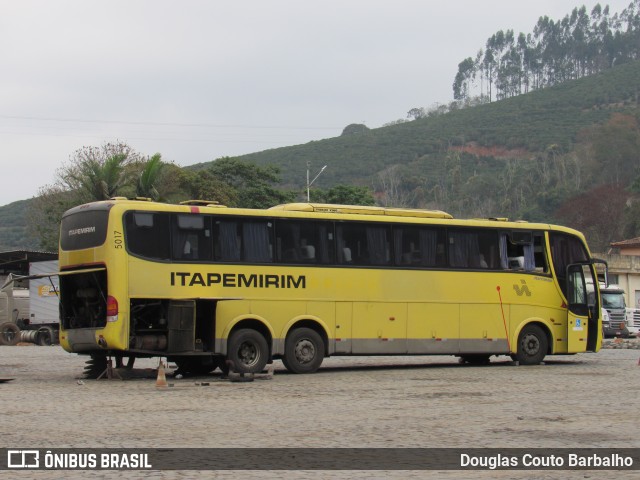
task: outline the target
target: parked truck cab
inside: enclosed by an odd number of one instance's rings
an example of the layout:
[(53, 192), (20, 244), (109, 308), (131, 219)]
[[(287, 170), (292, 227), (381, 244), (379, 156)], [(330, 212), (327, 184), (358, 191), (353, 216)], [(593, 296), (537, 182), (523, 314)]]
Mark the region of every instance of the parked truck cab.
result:
[(609, 285), (605, 287), (601, 285), (600, 290), (602, 301), (602, 305), (607, 311), (609, 315), (609, 321), (603, 320), (603, 333), (604, 337), (629, 337), (630, 334), (626, 324), (627, 318), (627, 312), (624, 294), (624, 290), (617, 285)]

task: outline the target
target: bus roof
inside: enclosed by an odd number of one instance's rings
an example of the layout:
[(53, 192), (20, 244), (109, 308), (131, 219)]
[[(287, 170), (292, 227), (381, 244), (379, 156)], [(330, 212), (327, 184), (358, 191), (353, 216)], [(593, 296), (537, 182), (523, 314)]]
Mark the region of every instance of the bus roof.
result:
[(267, 210), (330, 213), (376, 215), (396, 216), (405, 217), (431, 218), (452, 219), (453, 216), (445, 212), (437, 210), (408, 209), (371, 206), (358, 206), (350, 205), (328, 204), (304, 203), (292, 203), (274, 206)]
[(278, 205), (267, 209), (231, 208), (208, 201), (191, 201), (180, 204), (161, 203), (140, 199), (129, 199), (122, 197), (115, 197), (111, 199), (77, 206), (65, 212), (65, 216), (89, 209), (101, 209), (108, 210), (117, 205), (125, 209), (171, 211), (178, 211), (195, 213), (214, 212), (227, 215), (252, 215), (265, 216), (276, 215), (303, 217), (309, 214), (317, 214), (326, 218), (338, 215), (352, 216), (351, 220), (355, 220), (354, 216), (362, 216), (362, 220), (374, 220), (376, 216), (381, 220), (400, 221), (404, 218), (411, 223), (429, 219), (457, 226), (474, 226), (530, 229), (535, 230), (554, 230), (578, 235), (584, 238), (582, 233), (569, 227), (562, 226), (545, 223), (531, 223), (524, 221), (510, 221), (505, 218), (488, 218), (456, 219), (450, 214), (439, 210), (435, 210), (330, 204), (312, 203), (292, 203)]

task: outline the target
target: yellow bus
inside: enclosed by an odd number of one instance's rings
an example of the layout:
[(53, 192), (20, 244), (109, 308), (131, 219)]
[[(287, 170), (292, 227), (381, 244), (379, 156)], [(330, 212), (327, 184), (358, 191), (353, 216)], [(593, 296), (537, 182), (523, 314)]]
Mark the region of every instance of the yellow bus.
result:
[(61, 345), (68, 351), (91, 356), (88, 375), (99, 373), (109, 358), (164, 357), (176, 363), (182, 372), (204, 373), (229, 364), (237, 372), (257, 372), (277, 358), (293, 373), (316, 372), (325, 357), (336, 355), (453, 355), (468, 363), (487, 363), (492, 355), (509, 355), (521, 364), (539, 364), (547, 354), (570, 354), (600, 350), (602, 338), (601, 308), (595, 264), (582, 234), (566, 227), (493, 219), (459, 220), (441, 211), (301, 203), (282, 205), (263, 210), (228, 208), (208, 202), (187, 202), (177, 205), (118, 198), (75, 207), (64, 214), (61, 224), (60, 251)]

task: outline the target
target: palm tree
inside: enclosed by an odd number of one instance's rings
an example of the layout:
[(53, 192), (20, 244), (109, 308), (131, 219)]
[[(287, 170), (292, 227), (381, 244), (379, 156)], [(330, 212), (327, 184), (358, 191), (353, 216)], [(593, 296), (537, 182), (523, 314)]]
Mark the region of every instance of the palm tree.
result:
[(165, 164), (161, 161), (161, 153), (157, 153), (145, 162), (137, 180), (136, 187), (136, 196), (150, 198), (156, 201), (160, 200), (161, 195), (156, 188), (156, 185), (160, 177), (162, 171)]
[(123, 153), (117, 153), (107, 158), (102, 162), (96, 158), (88, 158), (81, 162), (74, 171), (69, 173), (69, 177), (70, 183), (75, 184), (86, 196), (88, 201), (101, 200), (105, 200), (116, 196), (119, 190), (127, 182), (127, 177), (124, 166), (127, 160), (127, 155)]

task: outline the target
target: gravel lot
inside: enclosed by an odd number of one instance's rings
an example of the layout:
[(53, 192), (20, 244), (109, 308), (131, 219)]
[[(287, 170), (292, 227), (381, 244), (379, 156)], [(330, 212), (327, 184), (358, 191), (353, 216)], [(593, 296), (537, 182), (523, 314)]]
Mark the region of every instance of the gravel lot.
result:
[[(60, 347), (4, 346), (0, 348), (0, 378), (16, 378), (12, 382), (0, 384), (2, 448), (173, 447), (471, 447), (515, 448), (640, 447), (640, 425), (637, 402), (640, 397), (640, 351), (632, 349), (604, 349), (596, 354), (548, 357), (544, 366), (516, 366), (506, 357), (492, 358), (491, 366), (460, 366), (455, 357), (339, 357), (326, 359), (319, 373), (308, 375), (291, 375), (277, 361), (274, 379), (234, 384), (215, 375), (168, 380), (174, 387), (157, 390), (153, 370), (147, 371), (149, 379), (79, 381), (86, 358), (64, 352)], [(127, 472), (126, 478), (301, 478), (603, 478), (615, 475), (617, 479), (637, 478), (638, 472), (550, 471), (528, 472), (509, 471), (405, 472), (272, 472), (242, 471), (210, 472), (177, 471), (171, 472)], [(119, 472), (31, 472), (19, 478), (123, 478)], [(138, 375), (157, 366), (157, 359), (136, 362)]]

